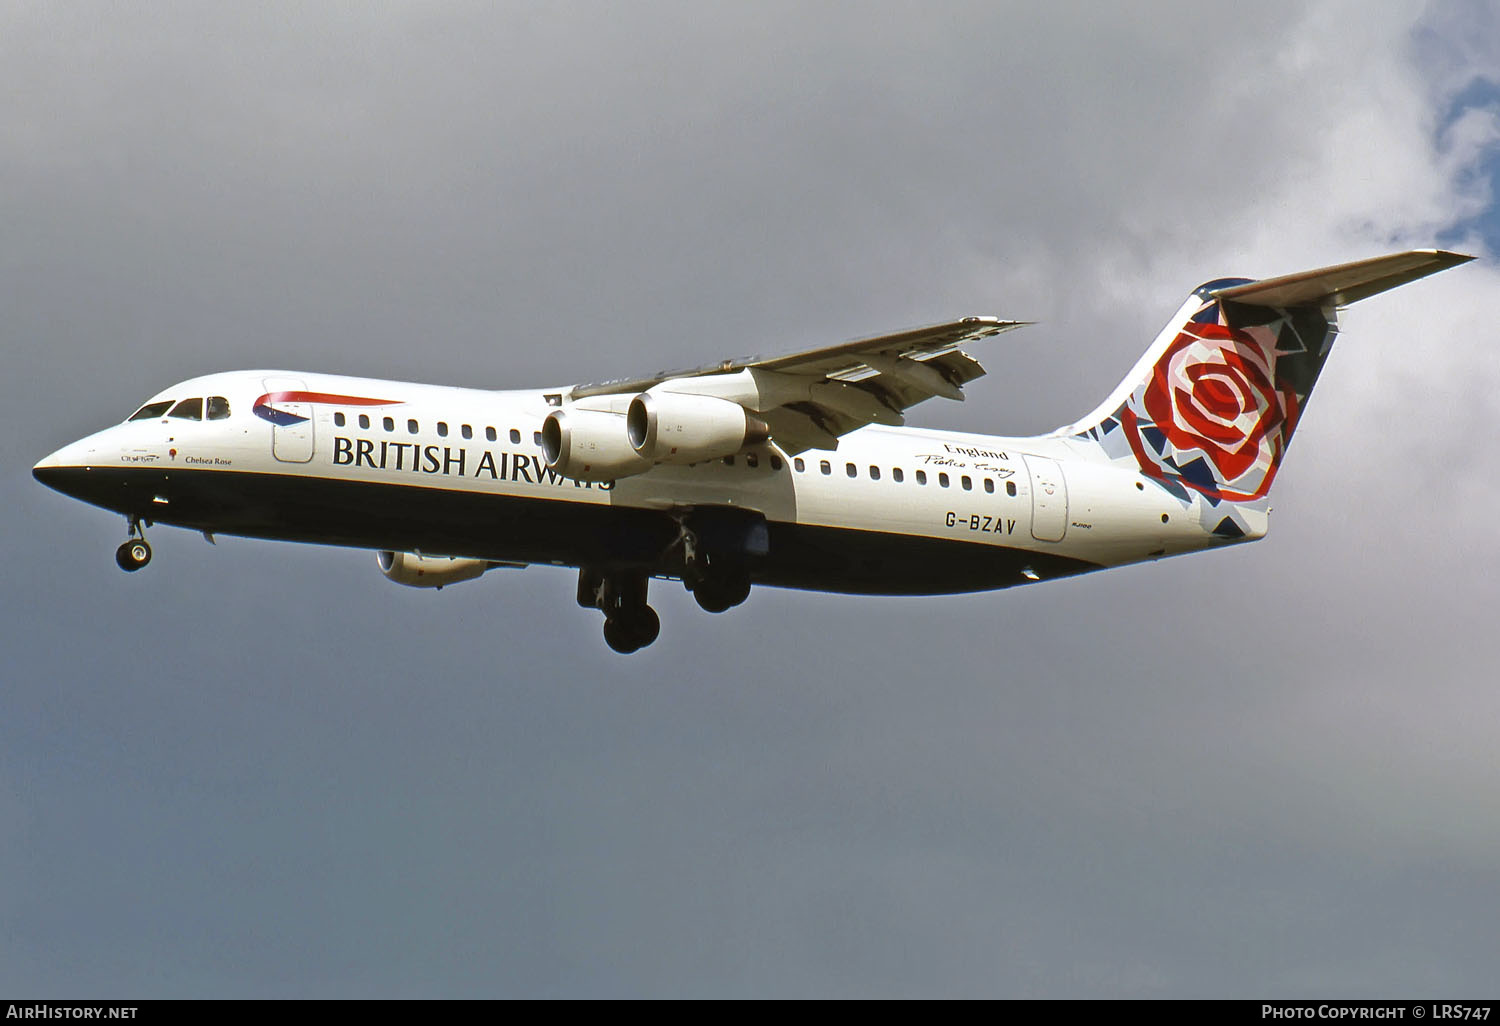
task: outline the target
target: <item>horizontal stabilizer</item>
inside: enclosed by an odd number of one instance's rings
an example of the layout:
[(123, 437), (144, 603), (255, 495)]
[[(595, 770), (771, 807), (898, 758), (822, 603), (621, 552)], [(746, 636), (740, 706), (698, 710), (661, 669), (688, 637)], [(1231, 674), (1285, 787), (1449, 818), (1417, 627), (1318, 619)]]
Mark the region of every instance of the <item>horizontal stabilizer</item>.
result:
[(1384, 291), (1474, 259), (1470, 256), (1441, 250), (1415, 250), (1252, 282), (1216, 290), (1211, 293), (1214, 298), (1247, 305), (1284, 308), (1304, 306), (1346, 306)]

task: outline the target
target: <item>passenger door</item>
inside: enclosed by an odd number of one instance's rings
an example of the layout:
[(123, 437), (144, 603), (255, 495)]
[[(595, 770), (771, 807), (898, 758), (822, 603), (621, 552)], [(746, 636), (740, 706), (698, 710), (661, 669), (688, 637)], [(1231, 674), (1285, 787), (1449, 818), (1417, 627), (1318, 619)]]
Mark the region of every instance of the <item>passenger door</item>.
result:
[(1025, 454), (1024, 459), (1027, 466), (1032, 496), (1032, 536), (1039, 541), (1057, 542), (1062, 540), (1066, 532), (1068, 503), (1066, 484), (1061, 466), (1055, 460)]
[(306, 385), (301, 379), (274, 377), (262, 380), (267, 394), (265, 402), (270, 409), (269, 419), (272, 424), (272, 453), (277, 460), (292, 463), (305, 463), (312, 460), (315, 449), (315, 419), (312, 404), (298, 398), (306, 395)]

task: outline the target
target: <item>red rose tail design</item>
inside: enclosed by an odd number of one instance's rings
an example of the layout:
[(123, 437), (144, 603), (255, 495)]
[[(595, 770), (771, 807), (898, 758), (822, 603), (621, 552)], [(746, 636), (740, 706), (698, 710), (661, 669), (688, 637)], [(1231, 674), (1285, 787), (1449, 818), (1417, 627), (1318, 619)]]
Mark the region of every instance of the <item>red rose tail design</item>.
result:
[(1442, 250), (1414, 250), (1264, 279), (1226, 278), (1210, 281), (1195, 290), (1122, 382), (1089, 415), (1049, 436), (1070, 440), (1072, 450), (1153, 479), (1199, 516), (1205, 531), (1229, 543), (1264, 534), (1267, 496), (1337, 334), (1337, 310), (1473, 258)]
[[(1294, 320), (1288, 311), (1275, 311), (1283, 315), (1277, 323), (1232, 327), (1223, 323), (1188, 322), (1169, 345), (1144, 382), (1119, 411), (1120, 424), (1142, 470), (1152, 477), (1171, 478), (1212, 498), (1246, 502), (1266, 496), (1295, 427), (1310, 384), (1307, 374), (1278, 374), (1279, 362), (1309, 355), (1303, 339), (1293, 330), (1298, 347), (1282, 351), (1281, 336)], [(1315, 351), (1319, 369), (1331, 331), (1320, 312)]]
[(1337, 331), (1333, 306), (1276, 307), (1235, 303), (1214, 294), (1243, 283), (1245, 279), (1223, 279), (1201, 286), (1113, 397), (1106, 413), (1075, 435), (1098, 441), (1112, 459), (1132, 459), (1143, 473), (1175, 489), (1197, 491), (1211, 501), (1250, 502), (1266, 497)]

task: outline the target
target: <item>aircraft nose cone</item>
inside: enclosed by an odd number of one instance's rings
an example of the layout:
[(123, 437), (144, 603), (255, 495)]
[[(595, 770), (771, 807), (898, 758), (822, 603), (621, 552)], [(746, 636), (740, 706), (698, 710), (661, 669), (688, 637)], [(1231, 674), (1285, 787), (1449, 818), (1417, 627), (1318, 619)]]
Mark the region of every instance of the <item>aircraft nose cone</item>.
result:
[(86, 488), (93, 476), (91, 468), (85, 462), (92, 451), (84, 452), (80, 447), (82, 443), (73, 443), (50, 454), (34, 465), (32, 472), (35, 479), (48, 487), (70, 496), (80, 497), (80, 489)]
[(65, 494), (71, 494), (73, 490), (68, 483), (82, 472), (81, 468), (71, 468), (63, 466), (55, 453), (36, 463), (32, 469), (33, 477), (40, 483)]
[(57, 472), (61, 469), (57, 451), (36, 462), (32, 471), (34, 478), (40, 482), (49, 486), (54, 486), (54, 482), (58, 480)]

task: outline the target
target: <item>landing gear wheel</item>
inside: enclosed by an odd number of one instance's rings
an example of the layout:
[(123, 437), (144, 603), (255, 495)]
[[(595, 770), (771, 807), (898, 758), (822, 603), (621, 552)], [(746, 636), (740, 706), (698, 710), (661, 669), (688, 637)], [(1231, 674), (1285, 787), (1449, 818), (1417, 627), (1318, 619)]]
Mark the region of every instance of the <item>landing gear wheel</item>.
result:
[(731, 608), (732, 604), (723, 593), (706, 582), (701, 582), (693, 591), (694, 599), (703, 610), (710, 613), (722, 613)]
[(605, 619), (603, 635), (610, 648), (623, 654), (632, 653), (651, 644), (659, 635), (660, 621), (654, 610), (647, 606), (637, 610), (621, 611), (619, 615)]
[(751, 586), (748, 576), (733, 576), (720, 578), (712, 577), (699, 580), (692, 590), (695, 599), (702, 609), (711, 613), (721, 613), (742, 603), (748, 598)]
[(651, 607), (647, 606), (641, 609), (634, 625), (635, 635), (639, 649), (648, 646), (656, 640), (660, 632), (660, 621), (656, 612)]
[(638, 609), (619, 610), (619, 614), (604, 620), (604, 642), (616, 651), (628, 654), (643, 648), (653, 642), (661, 632), (661, 619), (650, 606), (643, 606)]
[(656, 613), (647, 603), (649, 579), (642, 571), (603, 572), (585, 568), (580, 571), (577, 600), (581, 606), (593, 605), (605, 614), (604, 637), (610, 648), (619, 653), (630, 653), (651, 644), (659, 636), (660, 620)]
[(125, 541), (116, 551), (116, 562), (121, 569), (127, 572), (134, 572), (149, 564), (153, 552), (148, 544), (142, 537)]
[(637, 650), (639, 646), (635, 644), (633, 636), (630, 632), (626, 623), (618, 619), (610, 618), (605, 620), (603, 628), (604, 637), (608, 646), (617, 653), (628, 654)]

